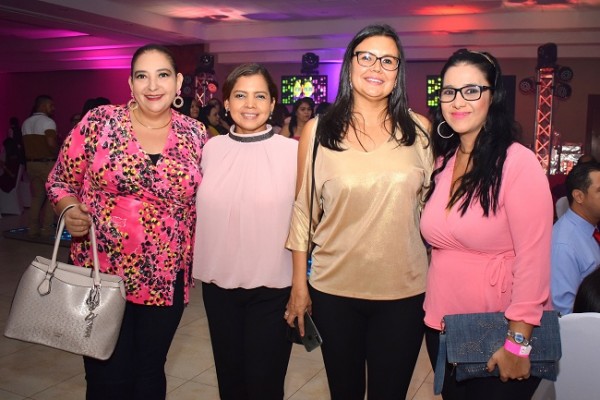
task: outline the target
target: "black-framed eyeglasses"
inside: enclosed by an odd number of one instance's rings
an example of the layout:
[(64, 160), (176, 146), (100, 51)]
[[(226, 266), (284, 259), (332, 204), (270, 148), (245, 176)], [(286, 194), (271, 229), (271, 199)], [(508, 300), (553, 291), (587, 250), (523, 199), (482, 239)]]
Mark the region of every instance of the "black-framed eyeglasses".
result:
[(371, 53), (367, 51), (357, 51), (353, 54), (357, 57), (357, 61), (360, 66), (367, 67), (371, 67), (379, 60), (381, 64), (382, 68), (388, 71), (394, 71), (398, 69), (401, 61), (399, 58), (392, 56), (388, 56), (378, 57)]
[(454, 101), (458, 92), (460, 92), (464, 100), (469, 101), (475, 101), (480, 99), (484, 91), (489, 90), (493, 90), (494, 88), (489, 86), (477, 85), (468, 85), (460, 88), (441, 88), (439, 95), (439, 101), (443, 103), (448, 103)]

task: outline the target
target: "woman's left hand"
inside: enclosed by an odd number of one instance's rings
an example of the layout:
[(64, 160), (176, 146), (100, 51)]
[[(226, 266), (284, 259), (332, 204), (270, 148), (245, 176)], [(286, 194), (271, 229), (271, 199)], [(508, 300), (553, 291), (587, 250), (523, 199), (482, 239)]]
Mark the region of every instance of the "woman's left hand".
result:
[(528, 379), (530, 376), (530, 359), (525, 357), (520, 357), (509, 352), (502, 347), (496, 351), (488, 361), (487, 366), (488, 371), (491, 372), (497, 367), (499, 368), (500, 378), (502, 382), (506, 382), (510, 379), (515, 379), (519, 380)]

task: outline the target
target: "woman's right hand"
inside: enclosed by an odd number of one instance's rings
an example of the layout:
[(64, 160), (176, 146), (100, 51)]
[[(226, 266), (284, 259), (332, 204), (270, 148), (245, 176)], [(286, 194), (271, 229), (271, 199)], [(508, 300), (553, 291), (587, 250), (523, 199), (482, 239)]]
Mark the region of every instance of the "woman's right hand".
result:
[(86, 205), (82, 203), (78, 203), (73, 207), (72, 207), (66, 211), (63, 217), (65, 225), (71, 236), (76, 237), (81, 237), (87, 235), (89, 231), (91, 224), (91, 220), (90, 216), (89, 211)]
[(308, 290), (308, 287), (306, 281), (292, 285), (291, 293), (284, 316), (289, 326), (294, 327), (294, 320), (298, 317), (298, 325), (301, 336), (304, 336), (304, 316), (305, 312), (312, 313), (312, 305)]

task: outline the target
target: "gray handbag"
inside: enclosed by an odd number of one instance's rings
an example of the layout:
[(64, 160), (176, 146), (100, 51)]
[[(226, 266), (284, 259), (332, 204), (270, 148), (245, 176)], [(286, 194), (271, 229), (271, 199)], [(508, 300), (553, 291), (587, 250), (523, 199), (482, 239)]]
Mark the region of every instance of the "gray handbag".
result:
[(58, 249), (64, 227), (63, 213), (59, 220), (53, 252), (51, 260), (39, 256), (34, 259), (23, 274), (15, 293), (4, 333), (6, 337), (44, 345), (74, 353), (104, 360), (111, 356), (118, 338), (126, 304), (124, 283), (121, 277), (99, 272), (99, 265), (95, 231), (92, 223), (90, 230), (91, 246), (94, 266), (90, 269), (57, 262)]
[[(434, 378), (434, 394), (440, 394), (442, 390), (446, 363), (452, 363), (457, 382), (469, 379), (499, 376), (498, 367), (492, 372), (487, 372), (487, 362), (494, 352), (503, 346), (508, 328), (508, 322), (502, 312), (482, 313), (447, 315), (443, 318), (444, 331), (440, 332), (440, 343)], [(531, 366), (530, 375), (553, 381), (556, 381), (558, 370), (558, 362), (561, 357), (561, 345), (558, 312), (554, 311), (544, 311), (541, 320), (540, 326), (534, 327), (531, 338), (532, 350), (530, 356)]]

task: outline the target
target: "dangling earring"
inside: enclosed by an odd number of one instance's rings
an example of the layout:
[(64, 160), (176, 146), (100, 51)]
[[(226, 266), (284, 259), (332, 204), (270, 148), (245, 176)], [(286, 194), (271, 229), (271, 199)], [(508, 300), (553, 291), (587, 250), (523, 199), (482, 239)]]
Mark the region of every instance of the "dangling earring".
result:
[(137, 109), (138, 108), (138, 104), (133, 94), (133, 92), (131, 92), (131, 99), (128, 101), (127, 106), (130, 111), (133, 111)]
[(177, 91), (177, 95), (174, 99), (173, 102), (173, 106), (177, 108), (181, 108), (183, 106), (184, 102), (183, 98), (180, 96), (181, 92), (181, 90), (179, 90)]
[(272, 110), (269, 117), (269, 120), (272, 120), (273, 112)]
[(437, 127), (437, 131), (438, 135), (444, 139), (448, 139), (452, 137), (454, 134), (454, 132), (453, 131), (450, 135), (446, 136), (443, 135), (440, 130), (441, 126), (446, 123), (446, 121), (442, 121)]
[(224, 116), (227, 117), (228, 115), (228, 111), (229, 111), (226, 107), (225, 110)]

